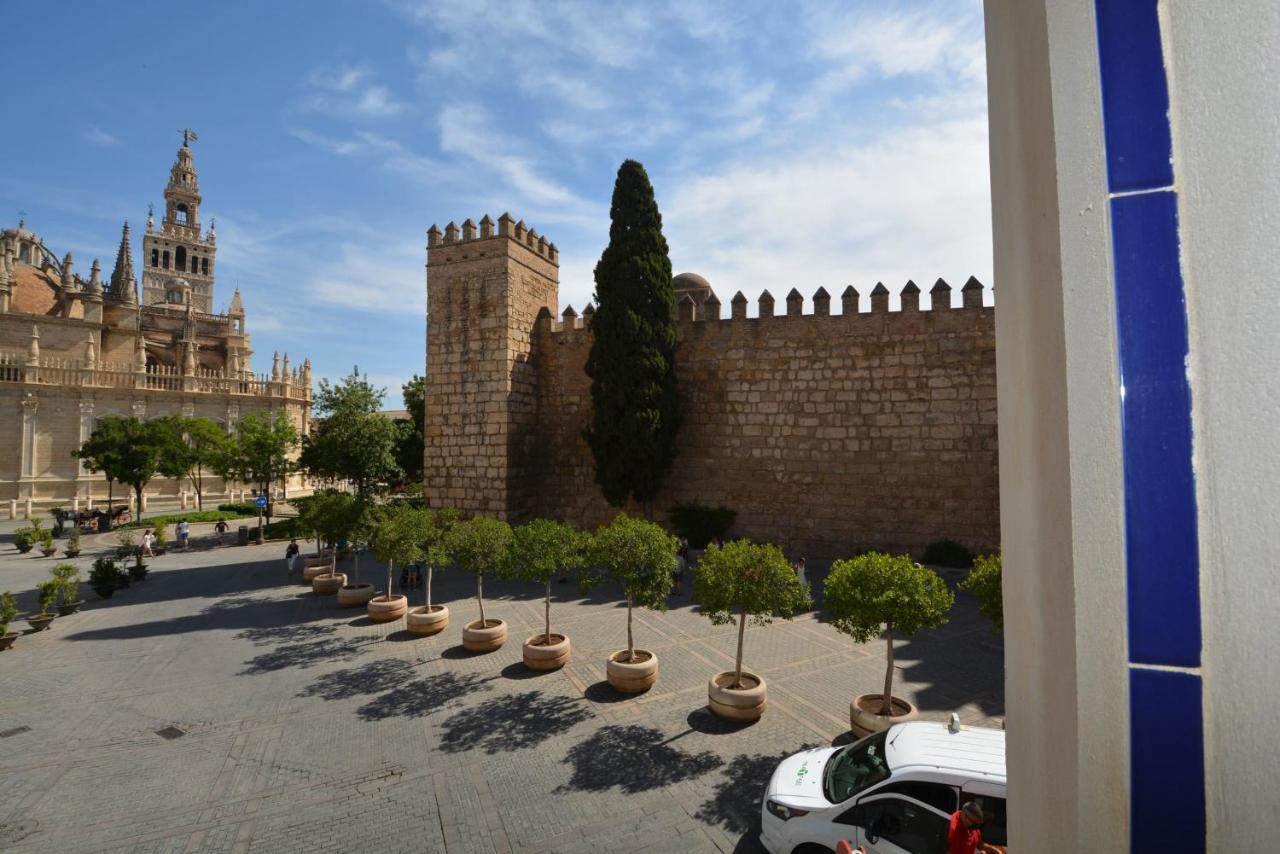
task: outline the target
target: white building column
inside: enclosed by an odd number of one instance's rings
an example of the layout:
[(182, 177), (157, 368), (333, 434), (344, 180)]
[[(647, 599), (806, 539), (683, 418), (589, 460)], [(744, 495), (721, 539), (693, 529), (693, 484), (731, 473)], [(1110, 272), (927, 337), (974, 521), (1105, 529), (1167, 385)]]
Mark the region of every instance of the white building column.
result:
[(29, 392), (22, 400), (22, 422), (20, 478), (23, 482), (21, 492), (24, 497), (30, 497), (32, 488), (31, 481), (36, 475), (36, 459), (38, 435), (38, 420), (39, 398)]

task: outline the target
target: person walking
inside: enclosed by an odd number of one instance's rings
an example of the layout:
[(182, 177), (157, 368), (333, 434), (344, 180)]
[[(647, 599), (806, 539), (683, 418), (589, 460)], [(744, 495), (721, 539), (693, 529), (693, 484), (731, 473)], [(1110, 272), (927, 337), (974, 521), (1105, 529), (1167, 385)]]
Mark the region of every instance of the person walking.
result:
[(176, 529), (178, 540), (178, 548), (185, 549), (189, 548), (190, 525), (188, 521), (184, 518), (178, 524)]
[(153, 546), (155, 542), (155, 536), (152, 529), (147, 529), (142, 538), (142, 555), (146, 557), (154, 557)]
[(806, 559), (802, 556), (793, 566), (797, 579), (807, 586), (808, 584), (806, 573)]
[(228, 529), (228, 526), (225, 520), (219, 520), (215, 525), (215, 530), (218, 545), (223, 545), (224, 541), (224, 537)]
[(682, 595), (684, 581), (687, 569), (688, 547), (688, 543), (686, 539), (682, 537), (677, 541), (677, 566), (674, 578), (674, 595)]
[(296, 538), (293, 538), (287, 547), (286, 552), (287, 571), (289, 575), (293, 574), (295, 570), (297, 558), (300, 550)]
[(983, 842), (981, 829), (985, 819), (980, 803), (974, 799), (967, 802), (958, 810), (951, 815), (947, 838), (947, 854), (999, 854), (1000, 849)]

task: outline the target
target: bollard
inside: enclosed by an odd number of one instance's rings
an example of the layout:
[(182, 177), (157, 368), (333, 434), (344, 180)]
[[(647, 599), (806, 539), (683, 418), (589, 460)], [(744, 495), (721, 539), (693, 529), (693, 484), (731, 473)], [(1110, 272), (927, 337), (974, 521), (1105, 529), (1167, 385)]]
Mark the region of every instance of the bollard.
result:
[(187, 503), (188, 499), (187, 496), (187, 492), (184, 490), (180, 492), (180, 509), (185, 511), (187, 508)]
[(25, 502), (25, 518), (29, 520), (33, 518), (33, 512), (32, 499), (28, 498)]
[(9, 519), (14, 521), (17, 517), (17, 502), (15, 499), (11, 499), (9, 503)]
[(78, 496), (73, 497), (73, 511), (78, 513), (80, 509), (80, 501)]

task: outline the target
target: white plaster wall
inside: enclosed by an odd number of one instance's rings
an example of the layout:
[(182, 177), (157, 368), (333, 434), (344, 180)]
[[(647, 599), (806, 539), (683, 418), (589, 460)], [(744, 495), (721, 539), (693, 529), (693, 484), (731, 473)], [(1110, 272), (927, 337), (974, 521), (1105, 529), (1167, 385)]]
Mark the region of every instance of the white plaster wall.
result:
[(1235, 0), (1229, 3), (1170, 0), (1162, 11), (1171, 85), (1175, 175), (1179, 183), (1183, 268), (1187, 286), (1201, 559), (1209, 839), (1214, 851), (1276, 851), (1275, 808), (1280, 799), (1280, 484), (1280, 305), (1276, 285), (1280, 268), (1280, 6), (1273, 0)]
[(997, 316), (1002, 544), (1004, 559), (1006, 690), (1011, 847), (1027, 851), (1056, 851), (1065, 844), (1085, 850), (1119, 850), (1127, 839), (1128, 764), (1122, 480), (1109, 239), (1095, 35), (1091, 5), (988, 0), (986, 8), (995, 271), (1001, 309)]

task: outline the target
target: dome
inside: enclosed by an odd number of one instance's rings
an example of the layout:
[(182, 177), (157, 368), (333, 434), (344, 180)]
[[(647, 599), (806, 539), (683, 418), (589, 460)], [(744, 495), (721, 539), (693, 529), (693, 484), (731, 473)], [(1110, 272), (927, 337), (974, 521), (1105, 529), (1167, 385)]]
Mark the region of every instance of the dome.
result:
[(704, 295), (712, 291), (710, 284), (705, 278), (695, 273), (687, 272), (674, 276), (672, 282), (677, 295), (689, 292), (700, 293)]

